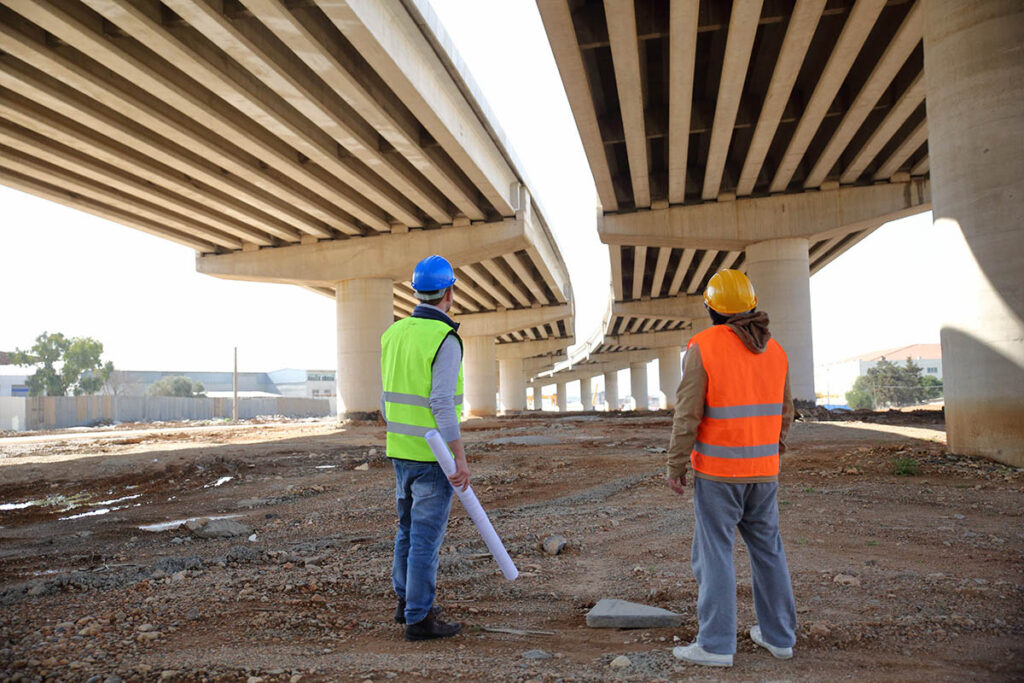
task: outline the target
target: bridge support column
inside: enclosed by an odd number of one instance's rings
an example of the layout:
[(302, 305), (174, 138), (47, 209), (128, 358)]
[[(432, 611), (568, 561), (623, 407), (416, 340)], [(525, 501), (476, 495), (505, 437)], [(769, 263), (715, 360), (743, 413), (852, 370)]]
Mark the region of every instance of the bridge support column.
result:
[(492, 416), (496, 414), (496, 396), (498, 387), (496, 351), (493, 336), (468, 336), (463, 339), (465, 356), (464, 373), (464, 388), (465, 414), (469, 416)]
[(610, 413), (618, 410), (619, 402), (618, 375), (618, 371), (609, 371), (604, 373), (605, 399)]
[(790, 382), (794, 399), (815, 402), (809, 278), (809, 245), (807, 239), (780, 239), (749, 245), (746, 250), (747, 271), (758, 297), (758, 309), (769, 313), (771, 334), (783, 347), (788, 356)]
[(526, 380), (523, 365), (523, 360), (518, 358), (511, 358), (499, 360), (499, 384), (502, 407), (505, 412), (514, 411), (522, 411), (526, 409)]
[(676, 391), (681, 379), (681, 360), (679, 347), (666, 347), (659, 350), (658, 356), (659, 370), (659, 382), (661, 390), (665, 397), (665, 408), (669, 410), (675, 410)]
[(649, 410), (649, 395), (647, 375), (647, 362), (635, 362), (630, 364), (630, 379), (631, 391), (635, 404), (636, 411), (644, 411)]
[(1024, 113), (1024, 63), (1019, 52), (1024, 29), (1024, 5), (1014, 0), (979, 0), (967, 3), (950, 0), (929, 0), (924, 6), (924, 52), (929, 136), (928, 143), (935, 229), (949, 231), (964, 243), (962, 261), (947, 275), (951, 285), (943, 306), (947, 316), (941, 335), (948, 447), (951, 452), (984, 456), (1016, 466), (1024, 466), (1024, 265), (1024, 223), (1019, 202), (1024, 194), (1024, 159), (1019, 152)]
[(557, 404), (559, 412), (563, 413), (567, 412), (567, 382), (558, 382), (556, 386), (557, 394)]
[(582, 410), (588, 411), (593, 409), (592, 386), (592, 377), (584, 377), (580, 379), (580, 385)]
[(380, 368), (381, 354), (380, 337), (394, 319), (393, 308), (393, 284), (390, 278), (347, 279), (336, 284), (337, 366), (336, 380), (338, 418), (366, 419), (379, 412), (382, 387)]
[(537, 384), (532, 384), (532, 399), (531, 410), (538, 411), (542, 410), (542, 391), (541, 386)]

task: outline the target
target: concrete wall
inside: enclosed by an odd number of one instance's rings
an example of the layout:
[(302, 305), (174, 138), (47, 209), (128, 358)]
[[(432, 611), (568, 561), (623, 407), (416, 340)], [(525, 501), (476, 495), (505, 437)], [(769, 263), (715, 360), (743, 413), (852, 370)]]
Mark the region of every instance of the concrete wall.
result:
[[(62, 428), (91, 425), (103, 420), (114, 422), (147, 422), (226, 418), (231, 418), (232, 400), (227, 398), (129, 397), (98, 396), (15, 398), (0, 399), (0, 429), (9, 429), (13, 417), (18, 416), (21, 430)], [(324, 399), (277, 397), (256, 397), (239, 399), (239, 418), (244, 419), (268, 415), (280, 415), (288, 417), (319, 417), (332, 414), (330, 402)]]
[(0, 431), (4, 431), (8, 430), (17, 431), (25, 430), (27, 422), (26, 415), (26, 398), (0, 396)]

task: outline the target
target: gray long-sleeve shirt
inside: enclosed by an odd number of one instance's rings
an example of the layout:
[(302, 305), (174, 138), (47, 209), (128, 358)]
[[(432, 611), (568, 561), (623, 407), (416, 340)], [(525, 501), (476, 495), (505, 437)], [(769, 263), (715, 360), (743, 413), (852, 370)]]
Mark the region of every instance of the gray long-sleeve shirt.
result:
[[(460, 342), (452, 335), (448, 335), (441, 344), (433, 361), (431, 391), (429, 398), (430, 409), (438, 426), (438, 430), (445, 442), (451, 442), (461, 438), (460, 428), (455, 408), (455, 398), (458, 376), (462, 361), (462, 348)], [(381, 400), (381, 413), (386, 416), (385, 403), (382, 395)], [(418, 304), (443, 312), (439, 308), (425, 304)]]

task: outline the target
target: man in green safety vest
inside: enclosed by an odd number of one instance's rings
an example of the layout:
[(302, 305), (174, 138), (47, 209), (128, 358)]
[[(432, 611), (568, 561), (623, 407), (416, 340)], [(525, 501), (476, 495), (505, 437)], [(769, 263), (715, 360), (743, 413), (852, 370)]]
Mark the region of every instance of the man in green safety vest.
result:
[[(469, 473), (459, 427), (463, 404), (462, 342), (457, 332), (459, 325), (447, 317), (453, 301), (453, 286), (456, 280), (452, 266), (442, 256), (432, 255), (417, 263), (411, 283), (420, 302), (410, 316), (391, 325), (381, 337), (382, 413), (387, 424), (386, 451), (395, 469), (398, 528), (394, 545), (393, 586), (398, 599), (394, 620), (405, 625), (405, 640), (413, 641), (452, 637), (460, 632), (462, 624), (442, 622), (440, 608), (434, 605), (439, 550), (444, 537), (451, 506), (454, 485), (465, 491), (469, 484)], [(452, 451), (458, 469), (450, 479), (445, 476), (424, 437), (430, 429), (437, 429)]]

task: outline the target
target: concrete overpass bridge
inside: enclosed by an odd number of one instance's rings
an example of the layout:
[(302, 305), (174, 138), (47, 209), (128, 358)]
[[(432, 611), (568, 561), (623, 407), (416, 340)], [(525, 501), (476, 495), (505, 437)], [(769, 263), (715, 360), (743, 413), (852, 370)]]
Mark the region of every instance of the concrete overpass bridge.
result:
[[(1024, 182), (1024, 6), (1011, 0), (795, 0), (603, 0), (538, 0), (538, 5), (593, 174), (601, 206), (598, 230), (611, 255), (615, 316), (606, 332), (619, 344), (655, 349), (670, 341), (669, 359), (690, 333), (665, 335), (666, 327), (705, 319), (696, 298), (715, 271), (729, 266), (746, 270), (757, 286), (761, 308), (770, 312), (773, 332), (789, 352), (794, 397), (814, 400), (809, 276), (887, 221), (932, 209), (937, 221), (954, 221), (970, 249), (969, 264), (948, 278), (949, 324), (942, 331), (949, 448), (1024, 464), (1024, 232), (1019, 204)], [(892, 300), (879, 302), (879, 324), (909, 304), (895, 293)]]
[(379, 336), (396, 317), (408, 315), (416, 303), (409, 281), (415, 262), (432, 253), (444, 254), (457, 269), (454, 316), (461, 322), (466, 352), (466, 401), (471, 414), (494, 414), (499, 370), (504, 385), (518, 385), (525, 408), (524, 359), (541, 356), (550, 364), (573, 342), (574, 315), (566, 266), (510, 148), (426, 1), (318, 0), (0, 0), (0, 183), (127, 225), (195, 249), (197, 271), (220, 277), (299, 285), (337, 299), (339, 413), (352, 415), (376, 411), (380, 397)]

